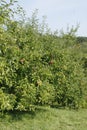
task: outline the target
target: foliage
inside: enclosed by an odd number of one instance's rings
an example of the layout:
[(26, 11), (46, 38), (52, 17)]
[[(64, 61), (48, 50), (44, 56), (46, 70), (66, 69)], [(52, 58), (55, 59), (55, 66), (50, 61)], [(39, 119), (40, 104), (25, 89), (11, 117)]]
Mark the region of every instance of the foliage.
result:
[(82, 43), (87, 42), (87, 37), (83, 37), (79, 36), (77, 38), (77, 42), (80, 43)]
[[(62, 37), (57, 36), (55, 33), (53, 34), (47, 30), (42, 28), (45, 26), (43, 22), (41, 27), (37, 18), (37, 11), (33, 14), (31, 19), (26, 20), (24, 15), (23, 19), (15, 20), (14, 16), (15, 16), (16, 11), (14, 12), (11, 8), (14, 2), (11, 0), (10, 3), (6, 3), (5, 1), (1, 0), (0, 11), (0, 67), (0, 111), (11, 110), (21, 110), (19, 111), (35, 110), (35, 105), (49, 105), (54, 106), (55, 102), (59, 106), (65, 106), (73, 108), (85, 107), (87, 102), (86, 93), (87, 92), (86, 87), (87, 83), (86, 80), (87, 78), (84, 70), (87, 70), (86, 63), (86, 58), (83, 63), (82, 61), (84, 54), (81, 57), (80, 52), (77, 54), (78, 44), (76, 44), (76, 38), (74, 34), (76, 29), (72, 28), (67, 34), (62, 34)], [(19, 13), (21, 13), (21, 8), (19, 8)]]

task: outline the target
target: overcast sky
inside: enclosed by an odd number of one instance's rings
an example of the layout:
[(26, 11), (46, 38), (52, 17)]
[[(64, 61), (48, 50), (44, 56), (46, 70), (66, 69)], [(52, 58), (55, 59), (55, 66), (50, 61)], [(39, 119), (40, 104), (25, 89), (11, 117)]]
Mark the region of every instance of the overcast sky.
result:
[(67, 26), (71, 27), (73, 25), (75, 27), (76, 27), (78, 23), (80, 26), (78, 30), (77, 35), (86, 36), (87, 36), (87, 0), (18, 0), (18, 3), (23, 7), (26, 12), (28, 16), (31, 16), (32, 12), (36, 9), (38, 9), (38, 16), (40, 20), (44, 15), (47, 16), (47, 20), (46, 21), (51, 29), (51, 30), (55, 30), (58, 29), (58, 31), (62, 29), (63, 27), (63, 30), (66, 30)]

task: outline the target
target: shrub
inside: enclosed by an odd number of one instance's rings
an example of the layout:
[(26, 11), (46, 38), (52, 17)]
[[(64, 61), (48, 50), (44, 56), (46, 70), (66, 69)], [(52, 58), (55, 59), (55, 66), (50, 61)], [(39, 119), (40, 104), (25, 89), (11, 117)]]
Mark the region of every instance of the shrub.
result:
[[(85, 60), (78, 50), (79, 54), (77, 54), (76, 46), (76, 39), (74, 34), (76, 30), (72, 28), (69, 34), (62, 34), (62, 37), (57, 36), (56, 34), (52, 34), (48, 31), (48, 27), (46, 32), (39, 31), (42, 30), (39, 25), (39, 21), (37, 21), (36, 12), (30, 20), (24, 22), (24, 19), (15, 20), (12, 18), (12, 14), (14, 16), (13, 12), (15, 12), (10, 9), (10, 5), (12, 5), (13, 1), (12, 1), (8, 4), (4, 1), (1, 0), (0, 13), (1, 11), (0, 20), (1, 18), (0, 27), (0, 109), (1, 111), (10, 110), (17, 110), (22, 111), (33, 110), (35, 109), (35, 105), (50, 105), (52, 106), (55, 102), (59, 106), (65, 106), (73, 108), (85, 107), (87, 102), (86, 94), (87, 90), (86, 88), (87, 84), (86, 79), (87, 79), (86, 72), (86, 57)], [(21, 13), (21, 10), (18, 11)], [(83, 62), (80, 60), (83, 59)]]

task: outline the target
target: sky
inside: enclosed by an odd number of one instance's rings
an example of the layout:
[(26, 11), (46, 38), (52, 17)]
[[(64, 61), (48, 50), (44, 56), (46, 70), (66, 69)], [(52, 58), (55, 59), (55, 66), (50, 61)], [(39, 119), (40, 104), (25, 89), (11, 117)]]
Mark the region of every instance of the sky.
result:
[(68, 25), (70, 29), (72, 26), (77, 27), (78, 24), (79, 26), (79, 28), (76, 34), (79, 36), (87, 36), (87, 0), (18, 0), (19, 5), (21, 5), (26, 12), (27, 16), (31, 17), (31, 16), (35, 9), (38, 9), (38, 18), (41, 20), (43, 16), (44, 16), (48, 17), (46, 19), (46, 24), (47, 22), (52, 31), (58, 30), (59, 32), (62, 28), (66, 32)]

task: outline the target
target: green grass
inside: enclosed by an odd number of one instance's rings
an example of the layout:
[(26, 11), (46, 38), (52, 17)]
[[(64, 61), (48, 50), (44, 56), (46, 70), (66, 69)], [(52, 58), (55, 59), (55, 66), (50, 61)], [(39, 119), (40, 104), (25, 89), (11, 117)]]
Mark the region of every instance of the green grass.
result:
[(13, 112), (15, 113), (9, 112), (11, 113), (7, 113), (3, 116), (0, 116), (0, 130), (87, 130), (87, 109), (75, 110), (61, 109), (47, 108), (41, 107), (43, 108), (39, 108), (35, 113), (17, 112)]

